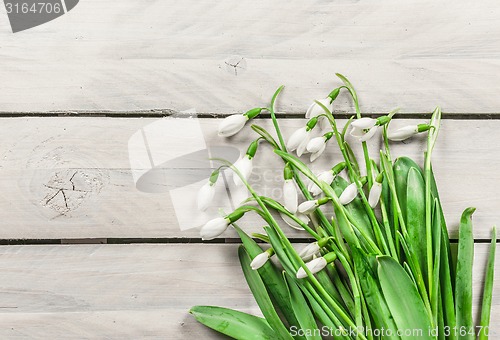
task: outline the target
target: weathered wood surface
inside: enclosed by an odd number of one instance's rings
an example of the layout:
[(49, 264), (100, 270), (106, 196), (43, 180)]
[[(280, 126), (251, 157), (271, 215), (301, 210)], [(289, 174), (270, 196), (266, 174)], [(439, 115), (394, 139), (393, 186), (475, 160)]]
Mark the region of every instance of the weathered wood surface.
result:
[[(460, 0), (453, 3), (429, 1), (343, 1), (339, 2), (267, 1), (169, 1), (162, 0), (136, 1), (87, 0), (81, 2), (69, 13), (52, 22), (12, 35), (4, 8), (0, 8), (1, 72), (0, 111), (106, 110), (195, 109), (199, 112), (227, 113), (246, 109), (250, 105), (264, 105), (280, 83), (287, 86), (280, 109), (290, 112), (303, 112), (312, 100), (326, 95), (337, 83), (333, 73), (340, 72), (348, 76), (360, 91), (364, 112), (383, 112), (399, 105), (404, 112), (428, 112), (438, 103), (449, 113), (497, 113), (500, 81), (496, 75), (500, 72), (499, 47), (500, 27), (497, 23), (500, 7), (496, 1), (473, 2)], [(351, 103), (343, 96), (337, 109), (353, 111)]]
[[(237, 259), (236, 245), (132, 245), (6, 246), (0, 247), (0, 270), (2, 274), (0, 278), (0, 337), (5, 338), (161, 338), (177, 339), (196, 338), (219, 338), (216, 333), (209, 331), (195, 321), (188, 313), (189, 308), (195, 305), (218, 305), (258, 314), (259, 310), (246, 284)], [(489, 245), (477, 244), (475, 248), (474, 287), (474, 307), (479, 305), (484, 265)], [(490, 335), (495, 339), (500, 333), (500, 295), (500, 285), (496, 284), (494, 288)], [(500, 266), (497, 255), (497, 273)]]
[[(191, 228), (199, 226), (217, 214), (219, 205), (228, 211), (245, 196), (238, 196), (229, 175), (221, 182), (217, 197), (207, 214), (197, 213), (195, 205), (196, 193), (216, 164), (208, 161), (208, 155), (198, 152), (207, 148), (234, 160), (254, 137), (249, 127), (233, 138), (223, 139), (216, 135), (218, 119), (130, 119), (108, 118), (11, 118), (1, 120), (3, 132), (0, 136), (0, 185), (2, 192), (0, 203), (0, 216), (4, 226), (0, 230), (0, 239), (53, 239), (135, 237), (198, 237), (197, 231)], [(489, 238), (491, 226), (499, 222), (500, 160), (496, 133), (500, 128), (500, 121), (445, 120), (435, 152), (434, 167), (449, 227), (455, 237), (460, 214), (469, 205), (477, 206), (478, 210), (475, 215), (475, 238)], [(252, 182), (260, 193), (280, 199), (282, 182), (281, 162), (268, 146), (262, 145), (255, 159), (255, 169)], [(414, 138), (405, 144), (394, 144), (393, 156), (408, 154), (422, 164), (424, 145), (423, 138)], [(320, 172), (341, 160), (333, 140), (329, 152), (313, 164), (314, 170)], [(135, 179), (151, 167), (147, 149), (159, 175), (136, 187)], [(304, 120), (287, 119), (280, 121), (286, 137), (303, 124)], [(263, 223), (254, 216), (245, 216), (242, 223), (248, 230), (257, 231)], [(269, 128), (269, 120), (256, 120), (255, 122)], [(224, 183), (230, 184), (231, 204)], [(401, 120), (392, 124), (407, 124), (417, 121)], [(372, 155), (376, 157), (376, 145), (371, 145)], [(291, 236), (305, 236), (290, 229)], [(228, 232), (225, 236), (234, 237), (236, 233)], [(144, 148), (145, 139), (149, 148)]]

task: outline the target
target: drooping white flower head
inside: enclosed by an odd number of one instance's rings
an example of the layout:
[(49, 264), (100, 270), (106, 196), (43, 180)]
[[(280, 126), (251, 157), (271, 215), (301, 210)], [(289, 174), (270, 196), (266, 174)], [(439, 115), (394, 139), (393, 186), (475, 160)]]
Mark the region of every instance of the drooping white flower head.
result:
[(296, 186), (293, 180), (294, 179), (286, 179), (284, 182), (283, 189), (283, 193), (284, 205), (286, 209), (292, 213), (294, 213), (297, 211), (298, 203), (298, 194)]
[(370, 139), (374, 136), (377, 131), (379, 127), (377, 124), (377, 119), (367, 117), (363, 117), (354, 121), (351, 123), (352, 129), (350, 133), (352, 136), (358, 138), (358, 140), (362, 142), (366, 141)]
[(418, 125), (410, 125), (401, 128), (394, 131), (387, 131), (387, 137), (389, 140), (396, 141), (402, 141), (407, 139), (417, 134), (419, 131)]
[(287, 148), (289, 151), (293, 151), (297, 150), (297, 154), (299, 157), (303, 154), (310, 139), (310, 130), (307, 129), (307, 127), (302, 127), (297, 130), (293, 133), (289, 139), (287, 144)]
[(252, 270), (256, 270), (262, 267), (268, 261), (270, 257), (270, 253), (266, 251), (264, 251), (255, 257), (250, 264)]
[[(333, 181), (335, 177), (335, 176), (332, 170), (328, 170), (321, 173), (317, 176), (318, 180), (321, 181), (325, 182), (330, 185)], [(308, 191), (314, 196), (316, 196), (322, 193), (322, 191), (320, 187), (313, 182), (311, 181), (309, 185), (308, 186)]]
[(227, 228), (230, 222), (229, 218), (219, 217), (209, 221), (201, 228), (200, 233), (202, 240), (211, 240), (217, 237), (223, 233)]
[(375, 180), (370, 190), (368, 199), (369, 205), (373, 208), (375, 208), (379, 202), (382, 190), (382, 184), (377, 182)]
[(356, 197), (358, 192), (357, 187), (355, 183), (351, 183), (351, 184), (347, 186), (339, 197), (339, 200), (342, 205), (344, 205), (348, 204), (353, 201)]
[[(309, 107), (306, 112), (305, 117), (309, 119), (320, 115), (325, 113), (324, 109), (315, 102), (313, 102)], [(325, 106), (331, 112), (333, 108), (333, 104), (331, 103), (332, 99), (328, 97), (317, 101), (319, 102)]]
[(315, 211), (318, 206), (318, 201), (316, 200), (310, 200), (302, 203), (298, 206), (298, 212), (302, 214), (309, 214)]
[[(247, 154), (244, 155), (244, 156), (239, 159), (234, 163), (234, 167), (236, 167), (240, 172), (245, 180), (248, 181), (253, 169), (253, 165), (252, 158)], [(242, 186), (243, 182), (239, 176), (235, 173), (233, 173), (233, 180), (236, 186)]]
[[(327, 263), (326, 259), (322, 257), (319, 257), (314, 259), (307, 263), (306, 264), (307, 268), (311, 271), (312, 275), (320, 271), (326, 267)], [(308, 277), (307, 276), (307, 274), (303, 268), (302, 267), (298, 269), (296, 276), (299, 279)]]
[[(288, 225), (294, 229), (299, 230), (304, 230), (304, 228), (298, 223), (294, 220), (288, 216), (282, 213), (280, 213), (280, 215), (284, 222)], [(309, 224), (309, 218), (305, 215), (297, 212), (296, 214), (295, 212), (295, 216), (305, 224)]]
[(215, 184), (209, 181), (203, 185), (199, 191), (197, 197), (197, 206), (200, 211), (204, 211), (209, 207), (212, 202), (215, 195)]
[(306, 262), (311, 260), (312, 258), (318, 254), (321, 248), (320, 247), (317, 241), (309, 244), (303, 249), (299, 252), (299, 256), (303, 259), (302, 260)]
[(222, 137), (227, 137), (235, 135), (237, 133), (242, 129), (249, 118), (242, 114), (236, 114), (227, 117), (221, 122), (219, 126), (218, 135)]

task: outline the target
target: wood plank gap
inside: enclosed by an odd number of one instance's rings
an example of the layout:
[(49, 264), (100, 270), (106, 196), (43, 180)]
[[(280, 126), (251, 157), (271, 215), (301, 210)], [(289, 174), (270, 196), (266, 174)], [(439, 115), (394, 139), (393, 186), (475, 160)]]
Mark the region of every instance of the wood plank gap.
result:
[[(202, 119), (209, 119), (226, 117), (230, 114), (208, 113), (180, 113), (176, 111), (168, 109), (154, 109), (150, 110), (130, 111), (64, 111), (42, 112), (0, 112), (0, 118), (37, 117), (43, 118), (58, 117), (88, 117), (97, 118), (101, 117), (120, 118), (161, 118), (173, 116), (177, 118), (190, 118), (194, 117)], [(500, 120), (500, 113), (461, 113), (443, 112), (442, 118), (454, 120)], [(396, 115), (397, 119), (426, 119), (431, 117), (431, 113), (427, 112), (421, 113), (413, 112), (415, 113), (403, 113)], [(304, 119), (304, 113), (293, 113), (277, 112), (278, 119)], [(334, 112), (336, 119), (348, 119), (356, 113), (350, 112)], [(377, 117), (387, 114), (385, 113), (363, 113), (364, 116)], [(271, 118), (269, 114), (263, 113), (258, 118)], [(234, 112), (233, 115), (242, 112)]]
[[(92, 239), (16, 239), (0, 239), (0, 245), (67, 245), (90, 244), (163, 244), (237, 244), (242, 242), (239, 238), (218, 238), (211, 240), (203, 240), (199, 238), (104, 238)], [(309, 243), (314, 242), (314, 238), (305, 237), (301, 238), (290, 238), (290, 243)], [(474, 244), (490, 244), (492, 240), (488, 239), (475, 239)], [(454, 244), (458, 243), (458, 239), (450, 239), (450, 243)], [(253, 239), (259, 243), (264, 243), (258, 239)], [(497, 239), (497, 243), (500, 243), (500, 239)]]

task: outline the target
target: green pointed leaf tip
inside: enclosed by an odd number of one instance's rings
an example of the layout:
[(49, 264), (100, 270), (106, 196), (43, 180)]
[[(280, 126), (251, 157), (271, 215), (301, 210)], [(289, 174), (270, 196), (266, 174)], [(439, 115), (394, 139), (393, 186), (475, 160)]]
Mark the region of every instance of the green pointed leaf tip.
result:
[(487, 330), (489, 329), (492, 298), (493, 291), (494, 273), (495, 265), (496, 243), (496, 229), (494, 226), (492, 233), (492, 238), (490, 247), (490, 251), (488, 259), (487, 268), (484, 286), (483, 295), (483, 299), (482, 303), (481, 312), (480, 326), (482, 326), (481, 331), (479, 335), (479, 340), (484, 340), (488, 339), (488, 334)]
[(195, 318), (200, 323), (221, 333), (236, 339), (253, 339), (257, 340), (262, 339), (276, 339), (276, 334), (269, 326), (265, 319), (245, 313), (221, 307), (209, 306), (195, 306), (189, 311)]
[[(459, 232), (459, 239), (457, 259), (457, 265), (455, 297), (456, 307), (456, 317), (457, 327), (467, 329), (472, 329), (473, 325), (472, 304), (472, 271), (474, 252), (474, 244), (472, 226), (472, 215), (476, 208), (467, 208), (463, 213), (461, 218)], [(468, 334), (462, 339), (474, 339), (473, 335)]]

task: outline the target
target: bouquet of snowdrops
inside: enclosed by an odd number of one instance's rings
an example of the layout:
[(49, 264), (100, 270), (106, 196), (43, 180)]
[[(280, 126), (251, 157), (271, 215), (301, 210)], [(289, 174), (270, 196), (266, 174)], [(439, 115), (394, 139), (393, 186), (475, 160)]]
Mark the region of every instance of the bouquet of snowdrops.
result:
[[(243, 157), (233, 164), (221, 160), (222, 166), (214, 172), (199, 194), (198, 203), (202, 210), (214, 196), (214, 185), (223, 166), (233, 170), (235, 181), (247, 188), (251, 196), (233, 212), (208, 222), (201, 230), (202, 239), (212, 239), (220, 235), (230, 226), (236, 229), (242, 241), (238, 254), (246, 280), (264, 317), (260, 317), (220, 307), (198, 305), (190, 310), (198, 321), (235, 339), (320, 339), (324, 337), (370, 339), (446, 339), (487, 339), (491, 305), (496, 237), (494, 228), (486, 274), (480, 323), (475, 327), (472, 315), (472, 285), (473, 239), (471, 217), (475, 208), (466, 208), (460, 220), (458, 252), (455, 257), (452, 253), (447, 229), (431, 164), (431, 155), (438, 136), (441, 116), (440, 108), (436, 108), (429, 123), (405, 127), (395, 131), (387, 129), (395, 112), (376, 118), (361, 117), (356, 91), (344, 76), (337, 74), (343, 84), (331, 92), (326, 99), (315, 102), (306, 113), (307, 123), (285, 140), (275, 115), (274, 104), (283, 87), (274, 94), (269, 108), (255, 108), (244, 114), (227, 117), (220, 125), (220, 136), (233, 136), (249, 121), (265, 110), (270, 113), (276, 131), (272, 133), (255, 124), (251, 128), (260, 136), (251, 143)], [(247, 181), (252, 171), (252, 161), (260, 142), (267, 142), (283, 161), (283, 203), (258, 194)], [(427, 146), (423, 168), (407, 157), (391, 158), (389, 140), (400, 141), (419, 133), (427, 133)], [(326, 172), (315, 174), (298, 158), (308, 150), (311, 162), (319, 157), (328, 145), (333, 146), (330, 140), (335, 141), (344, 159)], [(332, 113), (332, 105), (341, 91), (347, 91), (353, 99), (357, 114), (341, 129)], [(286, 222), (307, 232), (315, 241), (298, 252), (287, 237), (273, 211), (278, 212)], [(263, 233), (248, 235), (234, 223), (246, 213), (256, 213), (266, 222)], [(345, 137), (348, 132), (362, 143), (366, 177), (362, 175), (361, 168)], [(384, 143), (378, 155), (379, 164), (370, 157), (366, 141), (376, 135), (380, 130)], [(319, 206), (333, 206), (334, 217), (330, 220)], [(327, 129), (321, 135), (313, 138), (320, 125)], [(339, 176), (343, 171), (348, 180)], [(311, 182), (306, 186), (305, 177)], [(260, 244), (267, 244), (264, 251)]]

